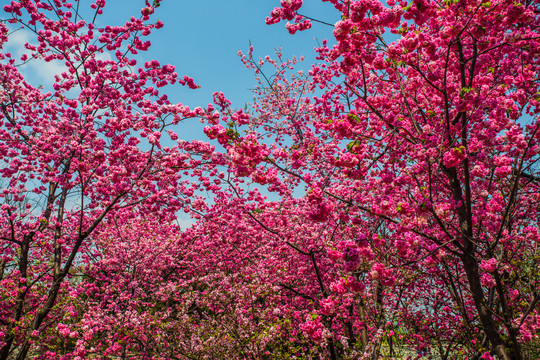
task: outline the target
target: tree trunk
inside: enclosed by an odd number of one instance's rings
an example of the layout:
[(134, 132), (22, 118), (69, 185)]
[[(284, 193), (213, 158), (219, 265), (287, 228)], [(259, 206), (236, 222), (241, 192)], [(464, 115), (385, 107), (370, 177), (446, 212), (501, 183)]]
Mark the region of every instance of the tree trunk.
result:
[(467, 277), (469, 286), (478, 314), (486, 335), (491, 345), (492, 351), (502, 360), (521, 360), (520, 354), (510, 354), (500, 335), (497, 330), (497, 327), (490, 311), (486, 305), (486, 299), (485, 299), (480, 279), (477, 261), (470, 255), (466, 254), (462, 256), (462, 261)]

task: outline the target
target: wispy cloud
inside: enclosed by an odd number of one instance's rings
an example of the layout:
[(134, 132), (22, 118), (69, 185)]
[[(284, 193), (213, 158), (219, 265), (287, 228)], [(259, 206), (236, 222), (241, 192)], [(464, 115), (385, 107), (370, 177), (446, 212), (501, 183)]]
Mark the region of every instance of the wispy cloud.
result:
[[(55, 81), (55, 76), (60, 75), (67, 70), (63, 61), (55, 60), (47, 62), (42, 59), (30, 59), (27, 63), (20, 65), (18, 69), (28, 83), (34, 86), (42, 86), (46, 89), (51, 89)], [(22, 29), (14, 31), (10, 34), (8, 42), (5, 47), (7, 51), (11, 53), (13, 58), (18, 60), (25, 54), (29, 56), (31, 52), (25, 46), (27, 43), (34, 46), (39, 45), (36, 39), (36, 34), (27, 29)], [(112, 60), (111, 54), (106, 52), (96, 56), (97, 59), (104, 60)]]

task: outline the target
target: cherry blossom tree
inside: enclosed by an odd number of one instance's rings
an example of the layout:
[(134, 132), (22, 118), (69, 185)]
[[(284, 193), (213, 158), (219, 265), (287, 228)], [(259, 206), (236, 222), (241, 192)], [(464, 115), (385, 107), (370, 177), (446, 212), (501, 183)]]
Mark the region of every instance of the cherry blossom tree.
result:
[[(172, 65), (163, 65), (155, 60), (137, 66), (137, 54), (148, 50), (150, 43), (144, 38), (164, 25), (159, 21), (153, 22), (149, 19), (159, 1), (145, 5), (138, 17), (132, 17), (121, 26), (95, 27), (94, 21), (103, 11), (105, 0), (90, 3), (58, 1), (39, 1), (14, 1), (4, 6), (0, 30), (0, 97), (0, 151), (3, 161), (0, 173), (2, 179), (0, 237), (1, 256), (0, 261), (0, 359), (25, 359), (33, 346), (66, 316), (76, 317), (77, 275), (91, 257), (80, 255), (94, 253), (97, 247), (93, 233), (101, 230), (104, 221), (122, 222), (132, 214), (152, 214), (153, 220), (170, 221), (179, 210), (195, 204), (189, 200), (198, 185), (182, 179), (182, 172), (196, 168), (199, 177), (212, 156), (213, 147), (204, 143), (179, 140), (172, 127), (187, 118), (204, 116), (205, 110), (171, 103), (159, 88), (175, 84), (196, 88), (193, 78), (179, 77)], [(49, 63), (64, 68), (47, 87), (35, 87), (24, 79), (21, 71), (30, 62), (41, 64)], [(33, 40), (25, 44), (24, 55), (16, 58), (4, 49), (16, 30), (33, 34)], [(93, 11), (93, 19), (84, 21), (81, 14)], [(200, 186), (212, 187), (210, 183), (201, 181)]]
[[(270, 233), (282, 246), (281, 250), (265, 250), (264, 254), (285, 254), (290, 251), (301, 258), (314, 256), (325, 265), (316, 270), (313, 265), (304, 269), (316, 276), (317, 272), (334, 275), (326, 278), (309, 293), (316, 306), (304, 309), (327, 320), (322, 322), (304, 318), (299, 326), (307, 329), (317, 340), (310, 347), (319, 349), (321, 356), (329, 358), (354, 358), (360, 355), (377, 357), (384, 342), (389, 354), (398, 355), (402, 344), (422, 349), (429, 340), (437, 341), (437, 351), (442, 357), (468, 350), (461, 345), (471, 339), (461, 336), (464, 327), (455, 325), (456, 314), (441, 315), (430, 313), (433, 309), (425, 305), (432, 301), (436, 310), (452, 303), (441, 289), (440, 279), (433, 276), (433, 259), (428, 260), (428, 268), (410, 267), (392, 270), (396, 260), (410, 253), (387, 244), (375, 234), (382, 224), (377, 217), (361, 219), (359, 210), (349, 206), (341, 208), (340, 202), (331, 197), (324, 200), (321, 189), (310, 189), (301, 202), (302, 216), (290, 216), (286, 209), (298, 206), (299, 199), (295, 199), (291, 190), (298, 186), (302, 178), (289, 169), (284, 168), (274, 159), (291, 155), (291, 168), (311, 168), (303, 177), (309, 182), (316, 171), (327, 171), (327, 155), (339, 150), (339, 142), (325, 134), (315, 138), (310, 121), (282, 121), (284, 116), (299, 119), (318, 118), (317, 114), (303, 96), (308, 94), (311, 80), (303, 76), (301, 71), (289, 79), (284, 77), (286, 70), (292, 67), (296, 61), (282, 61), (278, 52), (278, 60), (266, 59), (254, 62), (249, 54), (243, 60), (261, 76), (260, 98), (255, 105), (257, 116), (252, 119), (252, 129), (259, 125), (264, 131), (263, 135), (251, 132), (250, 141), (240, 137), (241, 127), (230, 121), (224, 127), (218, 124), (206, 129), (207, 134), (229, 148), (233, 175), (251, 174), (254, 186), (265, 184), (289, 200), (280, 202), (280, 214), (287, 217), (286, 225), (296, 229), (286, 237), (282, 226), (272, 227), (275, 216), (255, 219), (255, 213), (246, 212), (250, 205), (244, 205), (244, 209), (229, 204), (218, 212), (224, 214), (220, 218), (228, 219), (233, 213), (241, 212), (246, 220), (261, 231)], [(315, 246), (298, 248), (294, 244), (299, 238), (300, 229), (316, 229), (322, 227), (327, 230), (316, 235)], [(256, 151), (272, 154), (275, 158), (262, 160), (265, 165), (255, 166), (249, 155)], [(265, 61), (275, 66), (275, 72), (271, 77), (260, 70)], [(259, 138), (263, 142), (267, 133), (277, 132), (270, 145), (251, 140)], [(238, 190), (236, 194), (249, 203), (258, 198), (252, 195), (244, 195)], [(407, 246), (418, 247), (418, 239), (408, 239)], [(288, 276), (296, 277), (294, 270), (288, 268)], [(256, 209), (263, 208), (264, 201), (259, 200)], [(228, 103), (217, 95), (217, 103)], [(267, 79), (275, 79), (274, 84), (266, 85)], [(307, 292), (288, 287), (288, 291)], [(229, 222), (241, 224), (242, 218)], [(232, 118), (238, 113), (229, 112)], [(235, 181), (243, 182), (241, 177)]]
[[(343, 257), (343, 265), (356, 282), (363, 270), (348, 252), (366, 248), (383, 250), (367, 273), (371, 281), (378, 281), (388, 293), (403, 288), (402, 300), (425, 299), (422, 307), (404, 307), (398, 326), (411, 326), (426, 349), (434, 346), (438, 338), (464, 347), (469, 355), (483, 358), (522, 359), (523, 345), (538, 337), (540, 296), (538, 271), (539, 123), (538, 115), (539, 13), (537, 2), (491, 1), (430, 1), (394, 2), (333, 0), (329, 2), (342, 14), (333, 31), (337, 44), (330, 48), (325, 41), (317, 50), (321, 64), (313, 65), (305, 82), (300, 73), (291, 79), (284, 75), (290, 63), (266, 59), (257, 61), (249, 54), (243, 59), (261, 78), (260, 96), (251, 115), (244, 116), (229, 109), (223, 100), (222, 123), (213, 118), (206, 132), (226, 148), (231, 166), (238, 177), (247, 177), (288, 199), (295, 188), (304, 189), (313, 209), (305, 215), (319, 223), (338, 215), (345, 224), (360, 224), (348, 247), (328, 246), (326, 251), (338, 251)], [(282, 1), (266, 21), (270, 24), (287, 19), (290, 33), (310, 28), (310, 18), (299, 14), (303, 1)], [(266, 62), (277, 63), (276, 76), (265, 76), (260, 67)], [(381, 322), (378, 329), (388, 335), (396, 332)], [(405, 280), (419, 286), (408, 289)]]

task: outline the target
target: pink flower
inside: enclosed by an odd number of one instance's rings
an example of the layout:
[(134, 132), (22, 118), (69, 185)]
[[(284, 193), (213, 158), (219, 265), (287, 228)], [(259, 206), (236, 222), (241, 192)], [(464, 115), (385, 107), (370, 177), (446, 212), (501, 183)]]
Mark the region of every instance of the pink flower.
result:
[(300, 325), (300, 327), (305, 334), (313, 341), (317, 342), (321, 342), (323, 339), (323, 329), (322, 325), (319, 320), (319, 316), (315, 316), (315, 319), (306, 321), (305, 323)]
[(321, 313), (325, 315), (330, 315), (334, 313), (336, 306), (336, 301), (331, 297), (327, 298), (320, 301)]
[(480, 268), (485, 271), (490, 273), (494, 272), (497, 268), (497, 260), (494, 258), (492, 258), (488, 260), (482, 260), (480, 264)]
[(480, 280), (482, 284), (482, 285), (492, 288), (496, 286), (496, 283), (494, 279), (490, 274), (485, 273), (481, 276)]
[(332, 207), (327, 204), (323, 202), (321, 203), (316, 205), (316, 206), (309, 215), (310, 219), (316, 222), (323, 222), (327, 220), (332, 210)]
[(486, 352), (479, 358), (487, 360), (495, 360), (493, 356), (490, 356), (492, 355), (488, 352)]
[(509, 166), (500, 166), (502, 167), (497, 167), (494, 174), (501, 178), (506, 177), (511, 174), (512, 170), (513, 169)]
[(450, 168), (458, 166), (467, 156), (466, 149), (462, 146), (460, 147), (456, 147), (451, 149), (445, 153), (443, 157), (443, 161), (445, 165), (446, 166)]

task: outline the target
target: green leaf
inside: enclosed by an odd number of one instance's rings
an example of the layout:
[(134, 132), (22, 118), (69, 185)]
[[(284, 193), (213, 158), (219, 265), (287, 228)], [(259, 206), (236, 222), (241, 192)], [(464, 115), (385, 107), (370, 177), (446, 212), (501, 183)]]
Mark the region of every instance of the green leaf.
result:
[(226, 130), (226, 134), (230, 139), (235, 140), (239, 138), (239, 133), (233, 129), (230, 128)]
[(469, 87), (465, 87), (461, 89), (459, 93), (459, 96), (462, 97), (467, 94), (469, 94), (472, 90), (473, 89)]
[(361, 121), (359, 117), (355, 114), (349, 113), (347, 116), (347, 117), (350, 121), (354, 121), (358, 123), (362, 122)]

